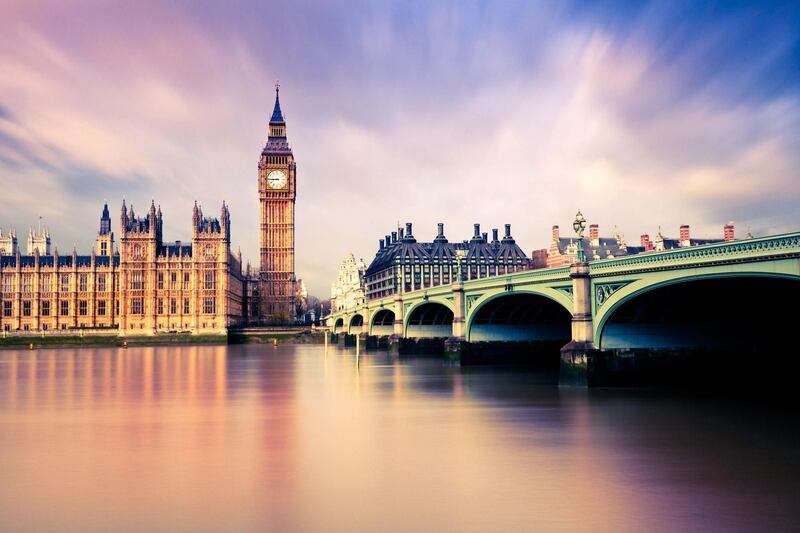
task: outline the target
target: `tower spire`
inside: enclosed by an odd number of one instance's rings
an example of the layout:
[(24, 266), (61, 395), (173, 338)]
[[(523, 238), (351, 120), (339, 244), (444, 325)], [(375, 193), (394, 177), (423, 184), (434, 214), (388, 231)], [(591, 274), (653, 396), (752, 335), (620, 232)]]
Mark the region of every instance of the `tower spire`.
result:
[(271, 119), (270, 120), (270, 124), (284, 124), (285, 122), (280, 106), (279, 98), (279, 94), (280, 84), (277, 80), (275, 86), (276, 95), (274, 107)]

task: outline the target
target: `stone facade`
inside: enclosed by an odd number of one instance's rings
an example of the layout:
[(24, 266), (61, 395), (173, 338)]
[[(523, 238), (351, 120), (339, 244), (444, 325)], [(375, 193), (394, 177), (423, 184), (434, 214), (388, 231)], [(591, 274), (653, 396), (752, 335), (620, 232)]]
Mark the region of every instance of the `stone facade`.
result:
[(33, 255), (37, 252), (41, 255), (50, 255), (51, 251), (51, 241), (49, 232), (46, 228), (42, 230), (36, 231), (32, 228), (29, 229), (27, 244), (27, 255)]
[(162, 212), (152, 204), (146, 216), (139, 219), (123, 202), (120, 220), (120, 249), (114, 252), (114, 240), (108, 208), (104, 207), (95, 247), (90, 256), (78, 255), (75, 250), (68, 256), (42, 254), (37, 247), (31, 255), (14, 254), (0, 257), (0, 329), (4, 332), (113, 328), (122, 336), (178, 332), (195, 334), (226, 333), (228, 327), (242, 321), (243, 280), (240, 261), (230, 254), (230, 217), (227, 206), (223, 204), (220, 219), (205, 218), (196, 204), (193, 211), (193, 238), (190, 244), (162, 242)]
[(2, 229), (0, 229), (0, 256), (9, 255), (13, 256), (17, 254), (18, 246), (18, 242), (15, 229), (11, 228), (7, 233), (3, 233)]
[(260, 300), (259, 317), (254, 317), (254, 321), (268, 323), (286, 323), (294, 321), (296, 310), (296, 284), (294, 254), (294, 234), (296, 187), (296, 165), (291, 147), (287, 140), (286, 125), (280, 106), (278, 88), (276, 84), (276, 98), (273, 113), (269, 123), (268, 139), (262, 151), (258, 166), (260, 210), (260, 267), (259, 288)]
[(140, 218), (122, 202), (119, 249), (115, 250), (109, 206), (104, 207), (92, 255), (59, 256), (57, 250), (50, 256), (50, 233), (46, 230), (28, 231), (28, 255), (21, 255), (16, 232), (0, 233), (0, 329), (5, 332), (63, 330), (74, 328), (117, 328), (120, 335), (150, 335), (166, 332), (200, 334), (226, 333), (230, 326), (294, 322), (297, 312), (304, 309), (307, 296), (304, 285), (295, 278), (294, 230), (296, 190), (296, 163), (289, 143), (276, 85), (276, 99), (268, 130), (268, 138), (258, 160), (258, 187), (260, 206), (260, 269), (242, 268), (241, 252), (232, 256), (230, 248), (230, 214), (224, 202), (219, 218), (206, 218), (196, 202), (192, 214), (192, 243), (165, 243), (162, 238), (162, 211), (152, 203), (148, 212)]
[(354, 309), (361, 305), (366, 301), (365, 290), (365, 278), (366, 266), (362, 260), (357, 261), (352, 253), (349, 253), (339, 266), (337, 278), (331, 285), (331, 311), (337, 311)]

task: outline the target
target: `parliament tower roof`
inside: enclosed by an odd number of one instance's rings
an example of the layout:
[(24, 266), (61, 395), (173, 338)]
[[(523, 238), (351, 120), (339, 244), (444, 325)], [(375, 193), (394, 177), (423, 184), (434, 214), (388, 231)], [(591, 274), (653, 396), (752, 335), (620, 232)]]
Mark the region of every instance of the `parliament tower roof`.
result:
[(270, 124), (286, 124), (281, 110), (279, 98), (279, 91), (280, 85), (276, 82), (276, 95), (274, 107), (272, 115), (270, 120)]

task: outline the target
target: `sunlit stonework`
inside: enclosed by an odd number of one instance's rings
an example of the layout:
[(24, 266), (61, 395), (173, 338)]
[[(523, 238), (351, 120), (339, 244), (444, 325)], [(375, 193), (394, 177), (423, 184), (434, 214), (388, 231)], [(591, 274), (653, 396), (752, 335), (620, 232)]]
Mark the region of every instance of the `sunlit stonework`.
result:
[(339, 266), (337, 278), (331, 285), (331, 311), (338, 311), (355, 309), (366, 301), (365, 282), (365, 278), (366, 266), (363, 260), (356, 260), (353, 254), (349, 253)]
[(77, 329), (117, 328), (120, 335), (149, 335), (161, 333), (225, 333), (228, 327), (243, 321), (241, 261), (230, 253), (230, 214), (223, 202), (220, 218), (205, 218), (196, 203), (192, 215), (192, 243), (165, 243), (162, 238), (162, 213), (153, 203), (145, 216), (140, 218), (123, 202), (120, 218), (120, 241), (118, 250), (114, 251), (114, 239), (108, 207), (104, 206), (95, 246), (90, 255), (78, 255), (75, 249), (70, 255), (49, 254), (47, 248), (34, 244), (31, 255), (22, 255), (16, 247), (15, 253), (0, 257), (0, 289), (2, 293), (1, 327), (6, 334), (17, 331), (67, 331)]
[(0, 330), (6, 335), (18, 332), (43, 332), (106, 329), (121, 336), (167, 334), (225, 334), (231, 326), (279, 323), (290, 323), (295, 319), (298, 303), (305, 300), (305, 289), (297, 283), (294, 270), (294, 242), (295, 166), (293, 154), (286, 138), (286, 125), (281, 111), (276, 89), (276, 102), (269, 125), (268, 139), (259, 160), (260, 236), (260, 272), (242, 268), (241, 254), (232, 255), (230, 211), (223, 201), (219, 218), (206, 218), (196, 202), (192, 212), (192, 242), (164, 242), (161, 209), (153, 201), (144, 217), (138, 217), (123, 201), (120, 216), (119, 248), (116, 249), (108, 205), (104, 206), (95, 243), (90, 255), (79, 255), (74, 248), (70, 255), (59, 256), (57, 248), (52, 253), (49, 229), (29, 230), (27, 242), (28, 254), (22, 255), (15, 230), (0, 234)]

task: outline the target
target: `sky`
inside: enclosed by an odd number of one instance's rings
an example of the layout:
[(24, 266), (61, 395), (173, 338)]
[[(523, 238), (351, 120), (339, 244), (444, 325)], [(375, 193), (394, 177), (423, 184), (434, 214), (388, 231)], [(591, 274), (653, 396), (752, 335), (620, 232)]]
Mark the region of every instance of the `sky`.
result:
[(104, 201), (108, 201), (117, 234), (122, 198), (142, 214), (153, 200), (163, 208), (165, 240), (190, 240), (192, 203), (197, 199), (206, 215), (218, 216), (223, 199), (231, 205), (232, 245), (256, 266), (258, 254), (257, 166), (273, 105), (275, 80), (281, 80), (281, 103), (297, 164), (296, 271), (313, 295), (326, 297), (340, 262), (349, 251), (370, 263), (382, 235), (409, 221), (418, 240), (431, 240), (440, 221), (451, 240), (469, 239), (475, 222), (486, 232), (507, 222), (525, 251), (547, 247), (554, 223), (566, 234), (578, 209), (607, 236), (617, 231), (634, 244), (642, 233), (676, 235), (680, 224), (691, 224), (693, 237), (721, 237), (723, 223), (734, 221), (739, 236), (800, 230), (800, 4), (756, 2), (352, 2), (54, 1), (0, 0), (0, 227), (24, 233), (42, 217), (59, 249), (90, 253)]

